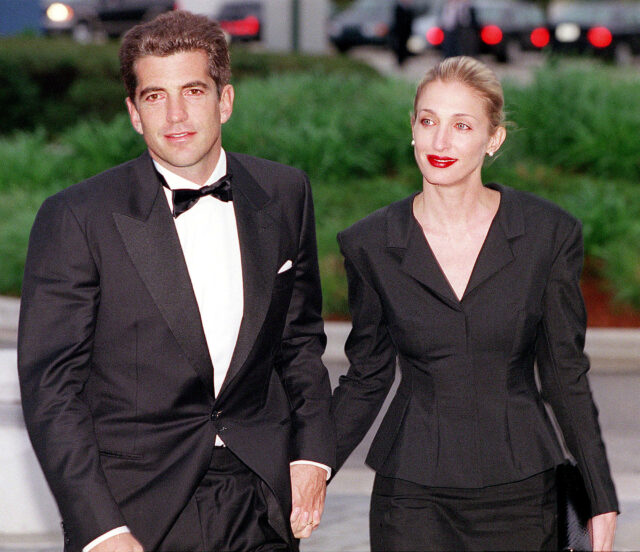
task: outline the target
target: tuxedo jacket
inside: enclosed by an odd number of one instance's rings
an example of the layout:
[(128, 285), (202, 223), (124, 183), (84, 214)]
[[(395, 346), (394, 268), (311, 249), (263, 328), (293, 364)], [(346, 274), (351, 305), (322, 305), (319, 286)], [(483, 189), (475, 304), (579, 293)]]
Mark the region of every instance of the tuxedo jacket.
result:
[[(306, 175), (297, 169), (239, 154), (227, 154), (229, 170), (233, 173), (233, 201), (240, 243), (244, 297), (244, 314), (229, 369), (218, 396), (214, 398), (213, 371), (197, 304), (170, 209), (148, 153), (69, 188), (46, 200), (38, 213), (31, 234), (25, 272), (19, 328), (18, 360), (25, 421), (34, 447), (62, 514), (68, 550), (77, 550), (110, 529), (127, 524), (148, 551), (157, 546), (195, 490), (208, 467), (217, 433), (234, 453), (259, 476), (285, 524), (279, 529), (290, 540), (289, 515), (291, 504), (289, 461), (300, 459), (335, 465), (335, 435), (329, 412), (331, 389), (321, 358), (325, 345), (312, 199)], [(288, 259), (293, 268), (277, 273)]]
[(402, 381), (370, 448), (366, 462), (383, 476), (399, 478), (427, 486), (475, 488), (517, 481), (558, 465), (565, 457), (543, 402), (551, 404), (569, 450), (582, 471), (594, 514), (617, 510), (616, 498), (587, 376), (589, 364), (583, 351), (586, 316), (579, 285), (583, 254), (580, 222), (549, 202), (504, 186), (490, 185), (501, 193), (501, 203), (478, 257), (462, 300), (458, 300), (439, 266), (412, 211), (413, 196), (381, 209), (339, 234), (338, 239), (345, 258), (353, 329), (345, 345), (351, 367), (334, 392), (333, 405), (338, 433), (338, 465), (342, 464), (373, 422), (392, 383), (398, 357)]

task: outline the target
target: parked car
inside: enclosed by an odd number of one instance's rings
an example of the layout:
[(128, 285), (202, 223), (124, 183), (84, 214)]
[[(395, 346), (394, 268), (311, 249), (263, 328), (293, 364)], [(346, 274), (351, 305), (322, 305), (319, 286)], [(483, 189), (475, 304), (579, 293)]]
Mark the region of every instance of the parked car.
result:
[(185, 9), (193, 12), (211, 16), (231, 5), (227, 12), (230, 20), (235, 19), (235, 6), (240, 10), (250, 8), (255, 11), (254, 6), (259, 2), (230, 2), (224, 3), (220, 0), (41, 0), (41, 28), (46, 35), (66, 34), (81, 42), (87, 42), (100, 38), (121, 36), (130, 28), (143, 21), (147, 21), (164, 12), (175, 9)]
[(232, 41), (253, 41), (261, 39), (262, 19), (262, 4), (257, 1), (237, 1), (225, 3), (215, 17), (219, 22), (221, 26), (230, 37)]
[[(393, 12), (394, 4), (393, 0), (357, 0), (348, 8), (335, 14), (331, 19), (329, 25), (329, 39), (340, 52), (345, 52), (354, 46), (368, 45), (387, 46), (389, 42), (389, 35), (393, 22)], [(432, 10), (437, 0), (413, 0), (413, 8), (416, 16), (420, 16)]]
[(88, 42), (97, 38), (118, 37), (139, 22), (151, 19), (162, 12), (174, 9), (176, 2), (172, 0), (65, 0), (61, 1), (43, 0), (42, 5), (42, 28), (45, 34), (49, 35), (60, 34), (68, 34), (80, 42)]
[(552, 40), (551, 45), (553, 51), (596, 55), (621, 63), (629, 63), (634, 55), (640, 54), (640, 2), (599, 2), (595, 1), (585, 2), (562, 2), (551, 3), (548, 10)]
[[(499, 62), (507, 62), (517, 58), (521, 51), (530, 50), (539, 50), (549, 45), (550, 37), (544, 12), (536, 3), (509, 0), (471, 0), (470, 7), (474, 12), (477, 25), (477, 35), (474, 49), (479, 53), (492, 54)], [(414, 52), (419, 52), (431, 48), (440, 48), (447, 37), (441, 21), (442, 7), (435, 13), (416, 19), (413, 26), (413, 35), (410, 40), (410, 46)]]

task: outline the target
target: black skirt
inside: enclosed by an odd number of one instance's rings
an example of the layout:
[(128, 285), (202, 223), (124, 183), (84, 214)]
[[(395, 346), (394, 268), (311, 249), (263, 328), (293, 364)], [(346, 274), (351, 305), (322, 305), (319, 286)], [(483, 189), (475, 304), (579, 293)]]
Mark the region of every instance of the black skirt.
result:
[(554, 468), (520, 481), (476, 489), (428, 487), (403, 480), (376, 475), (371, 501), (370, 520), (371, 551), (376, 552), (468, 551), (557, 550), (557, 498)]

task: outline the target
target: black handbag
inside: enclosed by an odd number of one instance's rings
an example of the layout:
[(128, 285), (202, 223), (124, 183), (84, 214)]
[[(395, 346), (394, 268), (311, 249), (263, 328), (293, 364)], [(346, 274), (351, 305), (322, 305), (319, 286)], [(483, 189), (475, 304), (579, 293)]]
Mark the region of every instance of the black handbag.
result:
[(590, 503), (581, 474), (576, 466), (570, 462), (557, 466), (558, 525), (559, 550), (566, 551), (592, 551), (590, 535), (587, 526), (590, 516)]

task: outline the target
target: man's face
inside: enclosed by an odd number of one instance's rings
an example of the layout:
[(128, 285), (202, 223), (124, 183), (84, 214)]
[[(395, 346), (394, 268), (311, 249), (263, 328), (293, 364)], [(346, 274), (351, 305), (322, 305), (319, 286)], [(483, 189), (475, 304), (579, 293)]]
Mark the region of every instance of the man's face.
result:
[(228, 120), (232, 112), (234, 93), (232, 85), (226, 85), (219, 98), (215, 83), (208, 73), (208, 59), (205, 51), (195, 50), (170, 55), (165, 57), (145, 56), (137, 60), (134, 67), (137, 79), (135, 102), (128, 97), (126, 101), (132, 125), (144, 138), (152, 158), (167, 169), (197, 184), (203, 184), (213, 171), (219, 158), (221, 147), (221, 125)]

